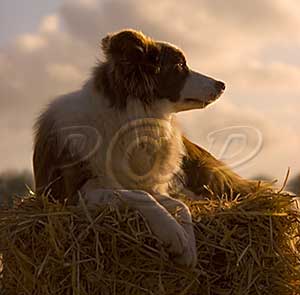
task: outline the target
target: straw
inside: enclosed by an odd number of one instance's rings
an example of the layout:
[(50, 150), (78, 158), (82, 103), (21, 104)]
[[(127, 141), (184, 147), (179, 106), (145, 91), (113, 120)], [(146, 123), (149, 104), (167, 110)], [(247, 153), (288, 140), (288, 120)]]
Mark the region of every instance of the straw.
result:
[(51, 295), (55, 294), (84, 295), (100, 294), (109, 295), (171, 294), (190, 295), (272, 294), (289, 295), (300, 294), (300, 214), (293, 204), (293, 198), (287, 194), (272, 191), (268, 189), (258, 188), (256, 192), (250, 194), (245, 198), (237, 198), (231, 201), (224, 197), (211, 200), (191, 201), (183, 198), (192, 212), (197, 243), (198, 264), (195, 270), (181, 268), (174, 264), (164, 249), (162, 244), (152, 233), (143, 217), (137, 212), (128, 209), (121, 212), (112, 206), (88, 208), (82, 203), (77, 207), (66, 206), (52, 202), (45, 198), (36, 199), (32, 197), (25, 199), (13, 209), (0, 209), (0, 253), (2, 253), (3, 267), (0, 277), (0, 286), (6, 294)]

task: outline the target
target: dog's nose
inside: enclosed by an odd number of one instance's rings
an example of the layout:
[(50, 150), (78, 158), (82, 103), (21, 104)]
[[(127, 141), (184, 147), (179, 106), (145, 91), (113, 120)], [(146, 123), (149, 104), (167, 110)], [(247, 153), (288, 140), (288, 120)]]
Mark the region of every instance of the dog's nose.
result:
[(226, 87), (224, 82), (220, 81), (216, 81), (216, 83), (215, 84), (218, 91), (224, 91)]

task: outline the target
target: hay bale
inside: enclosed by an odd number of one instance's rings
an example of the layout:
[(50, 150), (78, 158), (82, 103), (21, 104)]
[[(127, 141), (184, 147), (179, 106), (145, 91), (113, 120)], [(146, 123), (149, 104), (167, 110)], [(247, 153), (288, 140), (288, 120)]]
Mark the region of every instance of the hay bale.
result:
[(186, 294), (190, 295), (203, 294), (217, 295), (236, 294), (287, 294), (291, 295), (300, 294), (300, 213), (291, 206), (292, 198), (287, 195), (274, 193), (267, 190), (260, 190), (243, 200), (227, 201), (223, 199), (211, 201), (186, 201), (190, 207), (194, 218), (199, 262), (195, 271), (180, 268), (173, 264), (157, 238), (153, 236), (142, 216), (137, 212), (127, 210), (121, 213), (116, 209), (108, 207), (89, 210), (85, 207), (77, 208), (51, 203), (46, 200), (26, 199), (18, 208), (0, 211), (0, 251), (3, 256), (3, 268), (0, 279), (4, 294), (36, 294), (81, 294), (121, 294)]

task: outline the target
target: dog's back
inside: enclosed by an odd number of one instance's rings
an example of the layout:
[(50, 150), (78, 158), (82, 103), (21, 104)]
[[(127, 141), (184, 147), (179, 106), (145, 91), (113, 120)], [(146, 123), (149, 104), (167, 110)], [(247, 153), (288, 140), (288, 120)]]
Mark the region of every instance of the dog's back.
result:
[(94, 95), (91, 86), (88, 82), (80, 90), (57, 98), (46, 108), (39, 117), (34, 126), (35, 132), (33, 163), (34, 174), (36, 191), (38, 195), (50, 193), (52, 197), (61, 201), (68, 199), (69, 203), (74, 203), (77, 190), (83, 185), (85, 181), (93, 177), (93, 171), (88, 164), (91, 159), (88, 160), (92, 149), (97, 144), (98, 136), (94, 121), (97, 113), (93, 107), (90, 97)]

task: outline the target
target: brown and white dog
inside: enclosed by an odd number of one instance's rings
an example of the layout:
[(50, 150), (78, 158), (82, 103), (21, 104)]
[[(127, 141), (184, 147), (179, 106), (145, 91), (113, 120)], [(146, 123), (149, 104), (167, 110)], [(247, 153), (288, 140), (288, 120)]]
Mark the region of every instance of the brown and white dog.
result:
[[(191, 267), (195, 266), (197, 258), (191, 215), (188, 208), (180, 201), (170, 196), (177, 192), (189, 191), (193, 194), (207, 195), (205, 187), (209, 187), (218, 194), (235, 191), (239, 193), (250, 190), (253, 184), (240, 178), (207, 152), (189, 141), (182, 135), (174, 119), (175, 113), (187, 110), (203, 108), (220, 97), (225, 88), (225, 84), (192, 70), (188, 66), (183, 52), (175, 46), (168, 43), (156, 41), (135, 30), (124, 30), (114, 34), (110, 34), (102, 40), (102, 47), (106, 60), (96, 67), (91, 78), (79, 91), (59, 97), (49, 105), (36, 122), (33, 164), (36, 189), (37, 194), (49, 193), (56, 199), (74, 204), (80, 191), (89, 204), (114, 203), (121, 206), (123, 201), (130, 207), (141, 212), (148, 222), (154, 234), (158, 236), (177, 263)], [(169, 213), (179, 208), (176, 219)]]

